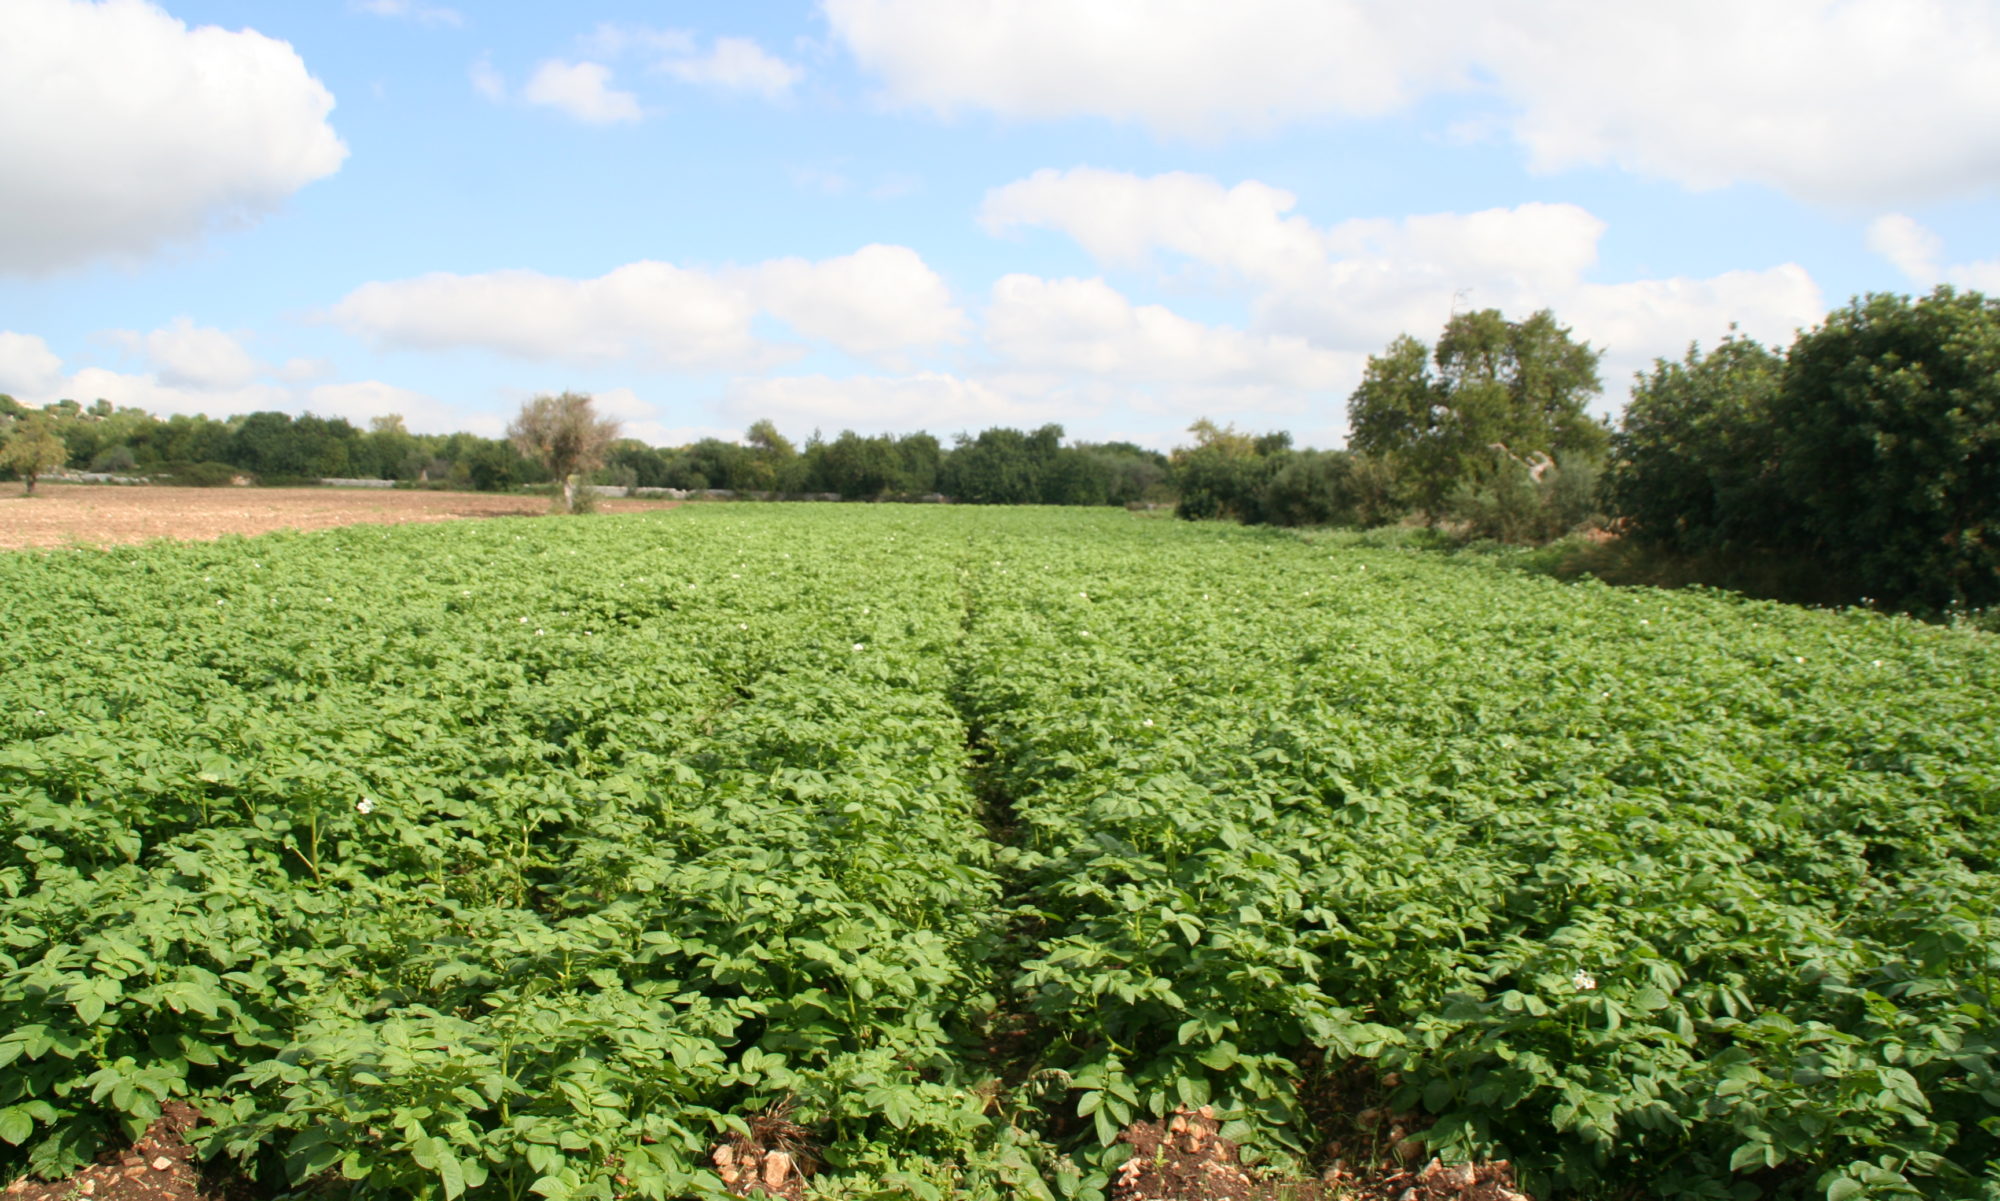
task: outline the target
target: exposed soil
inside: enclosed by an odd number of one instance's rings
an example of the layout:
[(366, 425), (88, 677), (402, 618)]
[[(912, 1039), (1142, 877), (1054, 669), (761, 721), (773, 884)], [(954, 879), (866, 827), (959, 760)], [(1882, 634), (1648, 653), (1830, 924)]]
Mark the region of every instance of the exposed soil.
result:
[(1112, 1201), (1319, 1201), (1330, 1196), (1317, 1181), (1271, 1178), (1241, 1165), (1237, 1144), (1219, 1135), (1220, 1126), (1207, 1106), (1195, 1111), (1179, 1110), (1163, 1122), (1137, 1121), (1119, 1134), (1119, 1141), (1132, 1147), (1132, 1155), (1113, 1176)]
[(808, 1131), (790, 1120), (788, 1106), (751, 1117), (749, 1137), (739, 1136), (713, 1149), (710, 1159), (726, 1187), (737, 1195), (781, 1198), (785, 1201), (805, 1201), (805, 1179), (817, 1166), (808, 1144)]
[(247, 1201), (258, 1194), (242, 1178), (203, 1170), (183, 1135), (200, 1121), (197, 1111), (185, 1102), (169, 1101), (162, 1108), (162, 1114), (133, 1146), (101, 1155), (97, 1162), (60, 1181), (46, 1182), (23, 1178), (0, 1190), (0, 1201), (180, 1201)]
[[(129, 544), (159, 539), (208, 540), (231, 534), (251, 535), (283, 529), (317, 529), (364, 523), (436, 522), (479, 517), (544, 515), (548, 510), (547, 499), (533, 496), (398, 489), (115, 486), (41, 481), (33, 497), (21, 496), (19, 485), (0, 485), (0, 549)], [(605, 498), (597, 503), (600, 512), (625, 513), (676, 507), (678, 501)]]
[(1220, 1135), (1220, 1126), (1209, 1108), (1177, 1111), (1164, 1122), (1137, 1122), (1119, 1134), (1119, 1141), (1132, 1147), (1132, 1155), (1113, 1177), (1112, 1201), (1530, 1201), (1516, 1186), (1511, 1166), (1505, 1162), (1447, 1165), (1434, 1158), (1422, 1160), (1421, 1143), (1402, 1134), (1412, 1117), (1381, 1112), (1358, 1114), (1357, 1131), (1380, 1125), (1396, 1133), (1396, 1141), (1385, 1144), (1367, 1135), (1362, 1142), (1338, 1140), (1328, 1146), (1329, 1164), (1317, 1178), (1288, 1177), (1241, 1164), (1237, 1145)]

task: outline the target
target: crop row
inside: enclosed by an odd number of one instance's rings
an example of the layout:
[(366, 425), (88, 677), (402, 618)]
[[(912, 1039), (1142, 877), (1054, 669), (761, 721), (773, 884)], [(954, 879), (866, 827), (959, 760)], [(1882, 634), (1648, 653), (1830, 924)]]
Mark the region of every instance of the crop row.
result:
[(980, 1125), (977, 1102), (948, 1082), (947, 1026), (968, 1009), (995, 888), (961, 767), (965, 738), (939, 676), (959, 617), (956, 578), (913, 557), (865, 568), (838, 539), (815, 545), (766, 528), (497, 523), (448, 531), (381, 531), (10, 561), (4, 732), (0, 936), (0, 1135), (46, 1175), (85, 1161), (119, 1125), (132, 1134), (176, 1094), (207, 1100), (215, 1146), (292, 1182), (345, 1177), (360, 1195), (672, 1196), (715, 1188), (708, 1148), (787, 1106), (823, 1140), (828, 1172), (870, 1180), (939, 1177), (931, 1150)]
[(1424, 1112), (1428, 1152), (1512, 1158), (1537, 1188), (1592, 1195), (1632, 1188), (1681, 1197), (1775, 1193), (1988, 1196), (2000, 1187), (2000, 867), (2000, 700), (1991, 645), (1915, 624), (1515, 576), (1480, 565), (1239, 531), (1201, 530), (1171, 545), (1134, 526), (1074, 554), (1065, 531), (1010, 542), (981, 577), (962, 673), (968, 718), (987, 745), (987, 789), (1012, 801), (1009, 891), (1023, 897), (1014, 995), (1102, 1139), (1133, 1117), (1211, 1101), (1236, 1118), (1227, 1132), (1289, 1158), (1312, 1153), (1314, 1095), (1349, 1095), (1358, 1077), (1392, 1083), (1389, 1108)]
[(710, 1152), (733, 1139), (815, 1158), (817, 1196), (1099, 1194), (1136, 1118), (1210, 1103), (1255, 1155), (1318, 1167), (1336, 1103), (1378, 1091), (1389, 1111), (1418, 1110), (1428, 1152), (1512, 1158), (1539, 1189), (1576, 1194), (1989, 1196), (2000, 1189), (2000, 950), (2000, 660), (1989, 640), (1907, 622), (1553, 581), (1351, 542), (1079, 512), (724, 507), (655, 517), (375, 530), (0, 559), (0, 1170), (60, 1174), (184, 1096), (211, 1119), (197, 1136), (266, 1180), (369, 1196), (667, 1197), (718, 1192)]

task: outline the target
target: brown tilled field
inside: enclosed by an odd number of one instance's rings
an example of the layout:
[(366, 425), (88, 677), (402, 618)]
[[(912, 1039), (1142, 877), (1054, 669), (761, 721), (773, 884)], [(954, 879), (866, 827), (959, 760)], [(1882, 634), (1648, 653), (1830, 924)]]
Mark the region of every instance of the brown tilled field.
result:
[[(284, 529), (316, 529), (363, 523), (431, 522), (497, 516), (533, 516), (548, 512), (548, 501), (534, 496), (380, 489), (288, 488), (190, 488), (43, 483), (32, 498), (21, 496), (19, 485), (0, 485), (0, 549), (126, 544), (159, 539), (203, 540), (230, 534), (250, 535)], [(676, 501), (607, 499), (599, 501), (600, 512), (623, 513), (675, 507)]]

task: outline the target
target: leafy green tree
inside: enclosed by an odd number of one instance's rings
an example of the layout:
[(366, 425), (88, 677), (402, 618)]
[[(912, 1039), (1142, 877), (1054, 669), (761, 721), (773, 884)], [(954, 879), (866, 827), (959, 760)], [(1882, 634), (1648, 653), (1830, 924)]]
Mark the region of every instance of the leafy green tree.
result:
[(1257, 521), (1257, 496), (1267, 477), (1270, 465), (1262, 449), (1266, 442), (1231, 425), (1219, 426), (1205, 416), (1192, 424), (1187, 431), (1194, 435), (1194, 445), (1175, 448), (1171, 456), (1172, 480), (1179, 494), (1175, 515), (1190, 520), (1225, 518)]
[(851, 430), (844, 430), (832, 440), (816, 446), (813, 477), (816, 490), (837, 493), (845, 499), (875, 499), (895, 489), (899, 470), (894, 439), (887, 436), (865, 437)]
[(613, 443), (606, 453), (605, 467), (614, 472), (629, 476), (633, 485), (641, 487), (671, 487), (672, 455), (647, 445), (640, 440), (624, 438)]
[(453, 451), (454, 476), (463, 471), (464, 481), (481, 491), (504, 491), (516, 484), (534, 482), (546, 476), (539, 473), (539, 466), (519, 453), (512, 443), (482, 438), (472, 435), (455, 435)]
[(1107, 443), (1078, 445), (1075, 449), (1095, 461), (1095, 473), (1101, 478), (1104, 493), (1099, 503), (1122, 505), (1162, 500), (1168, 495), (1167, 482), (1170, 464), (1166, 455), (1123, 441)]
[(244, 418), (238, 424), (223, 461), (270, 479), (310, 480), (347, 475), (350, 470), (350, 450), (359, 446), (361, 432), (343, 418), (322, 418), (309, 413), (296, 418), (281, 412), (256, 412)]
[(368, 432), (350, 452), (350, 468), (359, 471), (364, 464), (382, 479), (414, 480), (423, 474), (429, 458), (418, 438), (409, 432), (401, 415), (390, 414), (370, 419)]
[(2000, 301), (1942, 286), (1924, 300), (1878, 293), (1857, 299), (1796, 339), (1772, 405), (1782, 486), (1802, 515), (1802, 541), (1866, 593), (1897, 605), (1932, 611), (2000, 604)]
[(714, 438), (705, 438), (685, 448), (676, 486), (685, 488), (746, 489), (757, 487), (763, 481), (757, 471), (754, 450), (735, 442)]
[(1608, 439), (1606, 429), (1587, 415), (1587, 402), (1602, 390), (1596, 368), (1601, 352), (1579, 342), (1545, 309), (1520, 322), (1508, 322), (1497, 309), (1454, 315), (1433, 350), (1416, 338), (1401, 335), (1380, 355), (1369, 358), (1363, 381), (1349, 399), (1350, 448), (1391, 461), (1410, 501), (1436, 520), (1459, 486), (1496, 473), (1508, 459), (1543, 463), (1562, 453), (1601, 453)]
[(522, 455), (539, 461), (559, 484), (558, 500), (562, 512), (575, 513), (578, 476), (602, 465), (607, 450), (617, 438), (619, 422), (597, 415), (591, 396), (566, 391), (557, 396), (539, 395), (524, 403), (516, 418), (507, 429), (509, 439)]
[(987, 504), (1028, 504), (1044, 502), (1045, 481), (1059, 452), (1063, 427), (1049, 423), (1028, 434), (1016, 429), (996, 427), (982, 431), (975, 439), (961, 435), (945, 466), (940, 483), (945, 492), (959, 502)]
[(1638, 377), (1613, 441), (1604, 493), (1611, 508), (1630, 523), (1632, 536), (1647, 543), (1687, 553), (1732, 552), (1768, 544), (1773, 530), (1796, 520), (1778, 476), (1777, 428), (1773, 423), (1773, 407), (1785, 369), (1785, 356), (1732, 332), (1710, 353), (1692, 345), (1680, 363), (1656, 360), (1652, 373)]
[(68, 460), (68, 449), (56, 430), (54, 420), (47, 415), (30, 410), (12, 420), (4, 442), (0, 444), (0, 465), (14, 472), (25, 481), (24, 495), (33, 496), (38, 477), (63, 466)]
[(921, 495), (936, 492), (944, 458), (943, 448), (936, 437), (926, 432), (920, 431), (899, 437), (894, 445), (899, 476), (896, 488), (898, 492), (909, 495)]

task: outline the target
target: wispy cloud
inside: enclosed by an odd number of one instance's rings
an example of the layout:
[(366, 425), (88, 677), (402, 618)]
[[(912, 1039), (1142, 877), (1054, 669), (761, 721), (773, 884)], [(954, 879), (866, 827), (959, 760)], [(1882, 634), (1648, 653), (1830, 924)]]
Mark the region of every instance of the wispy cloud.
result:
[(530, 104), (554, 108), (585, 124), (614, 124), (640, 121), (645, 113), (632, 92), (613, 89), (610, 85), (611, 69), (596, 62), (568, 62), (552, 59), (541, 63), (522, 90), (522, 98)]
[(406, 0), (353, 0), (351, 7), (357, 11), (388, 18), (408, 20), (430, 27), (462, 27), (465, 23), (464, 15), (451, 8)]

